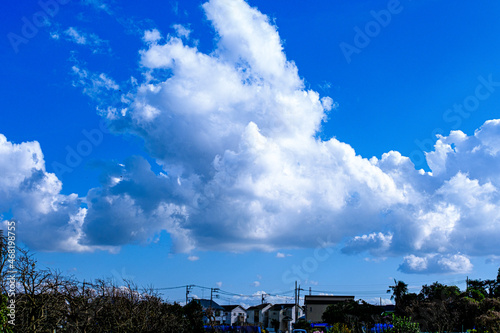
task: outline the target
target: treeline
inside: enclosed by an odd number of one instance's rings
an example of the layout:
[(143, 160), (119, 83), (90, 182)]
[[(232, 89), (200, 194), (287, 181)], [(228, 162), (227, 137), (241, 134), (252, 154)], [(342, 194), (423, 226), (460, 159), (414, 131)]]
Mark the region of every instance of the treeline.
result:
[(391, 299), (395, 299), (395, 317), (388, 313), (381, 313), (380, 307), (369, 304), (363, 301), (358, 302), (354, 301), (341, 303), (329, 306), (323, 315), (323, 321), (332, 324), (338, 323), (344, 325), (344, 333), (353, 332), (361, 332), (363, 327), (373, 327), (378, 323), (394, 323), (394, 317), (401, 326), (414, 327), (416, 323), (421, 332), (462, 332), (473, 329), (479, 332), (500, 333), (500, 268), (496, 279), (486, 280), (468, 280), (466, 290), (462, 291), (456, 286), (449, 286), (436, 282), (430, 285), (424, 285), (418, 294), (408, 292), (408, 285), (401, 281), (395, 281), (394, 285), (390, 286), (387, 292), (392, 294)]
[[(16, 332), (23, 333), (46, 332), (80, 332), (84, 333), (103, 332), (123, 333), (134, 332), (146, 332), (199, 333), (204, 332), (202, 319), (204, 314), (198, 302), (192, 302), (183, 307), (176, 303), (172, 304), (163, 301), (159, 294), (152, 288), (139, 290), (131, 281), (124, 281), (120, 286), (109, 280), (99, 279), (90, 283), (82, 283), (70, 277), (63, 276), (60, 272), (49, 269), (39, 269), (33, 256), (27, 250), (17, 249), (16, 268), (15, 298), (9, 298), (9, 259), (6, 247), (2, 246), (0, 265), (2, 295), (0, 311), (0, 332)], [(15, 306), (13, 310), (11, 300), (15, 300)], [(11, 325), (14, 319), (15, 326)]]
[(419, 323), (422, 331), (435, 332), (454, 331), (459, 333), (463, 330), (476, 328), (478, 332), (500, 332), (500, 268), (495, 280), (468, 280), (466, 290), (462, 291), (456, 286), (449, 286), (436, 282), (430, 285), (424, 285), (419, 293), (408, 293), (407, 285), (400, 281), (390, 288), (396, 303), (396, 313), (403, 316), (411, 316), (413, 320)]

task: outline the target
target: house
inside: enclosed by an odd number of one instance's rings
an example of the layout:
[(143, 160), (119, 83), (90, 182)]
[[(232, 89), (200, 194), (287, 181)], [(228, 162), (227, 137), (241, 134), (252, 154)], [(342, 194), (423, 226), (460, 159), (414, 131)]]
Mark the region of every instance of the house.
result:
[(293, 327), (292, 325), (303, 315), (303, 308), (294, 304), (275, 304), (268, 310), (269, 316), (268, 327), (276, 328), (282, 332), (291, 332)]
[(195, 299), (195, 301), (199, 303), (202, 307), (204, 316), (203, 321), (204, 324), (208, 324), (212, 323), (218, 325), (223, 324), (224, 308), (212, 300), (204, 299)]
[(354, 296), (344, 296), (322, 295), (305, 295), (304, 305), (307, 322), (322, 322), (322, 316), (328, 306), (336, 303), (354, 300)]
[(272, 306), (272, 304), (268, 303), (264, 303), (259, 305), (250, 307), (246, 310), (247, 316), (247, 323), (250, 325), (264, 327), (269, 327), (268, 318), (268, 311)]
[(239, 305), (221, 305), (224, 309), (224, 321), (223, 323), (227, 325), (235, 325), (240, 326), (246, 322), (247, 316), (246, 310), (241, 306)]

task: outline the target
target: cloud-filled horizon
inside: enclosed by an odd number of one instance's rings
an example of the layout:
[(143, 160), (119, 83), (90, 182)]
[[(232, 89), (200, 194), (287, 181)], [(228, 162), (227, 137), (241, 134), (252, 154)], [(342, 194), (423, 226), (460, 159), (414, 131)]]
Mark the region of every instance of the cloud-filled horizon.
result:
[[(72, 68), (74, 85), (93, 100), (111, 132), (117, 135), (134, 135), (142, 140), (145, 151), (157, 165), (140, 156), (131, 156), (122, 162), (113, 160), (94, 162), (101, 172), (100, 187), (90, 188), (84, 197), (62, 194), (62, 181), (53, 173), (47, 172), (43, 149), (37, 141), (14, 143), (0, 133), (0, 202), (1, 212), (10, 212), (22, 231), (23, 241), (31, 248), (44, 251), (79, 252), (102, 250), (117, 252), (122, 245), (152, 243), (164, 230), (171, 236), (175, 253), (189, 253), (189, 261), (198, 261), (195, 251), (275, 251), (277, 259), (289, 256), (284, 249), (314, 248), (320, 239), (326, 239), (346, 255), (366, 253), (376, 258), (399, 256), (403, 258), (398, 270), (405, 273), (464, 273), (472, 270), (471, 258), (477, 256), (500, 255), (497, 241), (500, 237), (500, 119), (488, 120), (470, 136), (457, 129), (436, 137), (432, 151), (425, 154), (431, 172), (416, 168), (409, 158), (392, 149), (379, 157), (359, 156), (350, 144), (334, 138), (321, 138), (322, 127), (338, 104), (333, 98), (308, 88), (293, 60), (288, 58), (277, 28), (268, 17), (242, 0), (211, 0), (203, 4), (203, 10), (215, 33), (214, 48), (209, 54), (198, 50), (188, 25), (175, 25), (175, 35), (154, 29), (143, 31), (143, 46), (138, 51), (140, 76), (130, 75), (129, 81), (120, 82), (107, 73), (93, 72), (76, 60)], [(109, 45), (97, 36), (69, 27), (59, 35), (72, 42), (101, 50)], [(494, 87), (499, 85), (490, 75), (486, 80)], [(89, 133), (97, 141), (100, 133)]]

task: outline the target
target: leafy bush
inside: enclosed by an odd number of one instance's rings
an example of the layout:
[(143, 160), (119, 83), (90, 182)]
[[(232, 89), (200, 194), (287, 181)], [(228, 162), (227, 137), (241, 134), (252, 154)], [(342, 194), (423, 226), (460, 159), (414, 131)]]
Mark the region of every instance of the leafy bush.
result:
[(388, 332), (395, 333), (420, 333), (420, 331), (419, 324), (411, 321), (411, 317), (407, 318), (408, 317), (400, 317), (393, 315), (393, 328)]
[(13, 332), (12, 327), (10, 324), (8, 324), (9, 317), (7, 317), (8, 312), (9, 314), (9, 309), (7, 308), (8, 300), (7, 296), (5, 295), (0, 295), (1, 296), (0, 303), (0, 333), (11, 333)]
[(351, 329), (348, 328), (345, 324), (341, 323), (335, 323), (328, 331), (328, 333), (351, 333)]

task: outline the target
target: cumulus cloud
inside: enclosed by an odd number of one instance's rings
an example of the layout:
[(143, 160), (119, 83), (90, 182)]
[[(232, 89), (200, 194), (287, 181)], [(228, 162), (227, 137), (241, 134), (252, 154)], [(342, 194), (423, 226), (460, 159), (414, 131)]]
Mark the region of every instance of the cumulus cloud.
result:
[(189, 29), (182, 25), (178, 24), (174, 24), (173, 27), (175, 30), (178, 37), (187, 38), (188, 38), (191, 32), (190, 29)]
[(416, 273), (420, 274), (439, 273), (469, 273), (472, 269), (472, 265), (468, 257), (460, 254), (450, 255), (429, 254), (423, 257), (412, 255), (405, 256), (402, 264), (400, 265), (399, 270), (405, 273)]
[[(177, 35), (163, 38), (157, 29), (144, 32), (144, 47), (139, 53), (144, 80), (135, 84), (133, 89), (100, 113), (117, 132), (133, 133), (143, 139), (146, 151), (163, 170), (159, 173), (152, 172), (150, 163), (140, 157), (132, 157), (120, 165), (116, 163), (103, 164), (102, 186), (89, 191), (86, 200), (88, 209), (80, 209), (75, 196), (65, 214), (67, 224), (78, 230), (72, 241), (76, 247), (117, 246), (137, 242), (149, 242), (163, 230), (170, 233), (174, 244), (173, 251), (188, 253), (195, 249), (231, 251), (263, 250), (268, 251), (294, 247), (310, 247), (320, 237), (328, 237), (331, 242), (344, 244), (343, 253), (350, 254), (368, 252), (377, 257), (396, 255), (406, 256), (400, 270), (410, 273), (431, 272), (462, 272), (471, 269), (470, 256), (500, 255), (497, 240), (500, 236), (499, 155), (500, 120), (489, 120), (471, 136), (457, 130), (439, 137), (434, 148), (426, 157), (432, 172), (417, 171), (409, 158), (393, 151), (368, 159), (358, 155), (351, 146), (334, 138), (327, 140), (317, 139), (322, 124), (335, 104), (331, 98), (306, 88), (295, 64), (286, 58), (277, 29), (266, 16), (242, 0), (211, 0), (202, 6), (217, 35), (217, 45), (211, 53), (203, 53), (185, 39), (189, 33), (177, 26)], [(73, 69), (76, 81), (90, 97), (117, 91), (118, 85), (105, 74), (90, 73), (76, 64)], [(54, 187), (49, 196), (57, 196), (59, 183), (40, 168), (38, 173), (50, 180)], [(31, 170), (19, 177), (19, 184), (32, 177)], [(286, 255), (278, 251), (277, 258)]]
[(404, 192), (396, 186), (393, 179), (368, 160), (356, 155), (350, 146), (335, 139), (324, 142), (314, 138), (333, 103), (330, 98), (306, 89), (294, 63), (286, 60), (276, 28), (270, 24), (268, 18), (242, 1), (210, 1), (204, 7), (219, 36), (217, 51), (210, 55), (202, 53), (175, 37), (168, 37), (164, 44), (153, 43), (141, 52), (141, 62), (146, 70), (167, 70), (173, 74), (166, 80), (151, 79), (141, 84), (126, 116), (116, 121), (143, 138), (148, 151), (163, 168), (171, 181), (178, 181), (195, 196), (185, 203), (189, 218), (182, 222), (183, 228), (191, 234), (196, 245), (203, 248), (243, 251), (253, 249), (269, 250), (290, 245), (289, 241), (299, 228), (303, 234), (295, 241), (298, 246), (309, 244), (318, 235), (317, 230), (328, 230), (339, 241), (357, 220), (362, 221), (391, 205), (408, 201)]
[[(46, 172), (44, 157), (38, 142), (26, 142), (19, 144), (10, 143), (5, 136), (0, 134), (0, 181), (0, 211), (9, 212), (17, 222), (17, 231), (21, 235), (20, 240), (29, 245), (41, 250), (74, 251), (87, 251), (92, 249), (80, 243), (83, 234), (82, 227), (86, 213), (86, 209), (81, 207), (81, 201), (76, 194), (66, 195), (60, 194), (63, 185), (54, 174)], [(97, 248), (112, 250), (114, 248), (98, 246)]]
[(342, 250), (343, 253), (349, 254), (366, 251), (378, 251), (382, 252), (386, 250), (390, 247), (392, 240), (393, 235), (390, 233), (386, 235), (380, 232), (378, 233), (372, 233), (368, 235), (356, 236), (348, 242), (348, 243)]
[(143, 41), (149, 43), (151, 43), (156, 42), (162, 38), (160, 33), (157, 29), (153, 29), (151, 30), (145, 31), (143, 38)]

